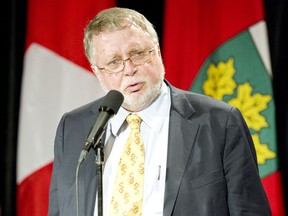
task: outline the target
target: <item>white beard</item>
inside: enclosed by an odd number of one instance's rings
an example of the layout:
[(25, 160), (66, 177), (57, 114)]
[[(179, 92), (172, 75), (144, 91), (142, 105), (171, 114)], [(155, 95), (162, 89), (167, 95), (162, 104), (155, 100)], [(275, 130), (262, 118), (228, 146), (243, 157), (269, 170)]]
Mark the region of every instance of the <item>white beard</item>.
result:
[[(153, 85), (144, 92), (144, 95), (141, 96), (136, 98), (131, 95), (123, 93), (124, 97), (123, 107), (129, 110), (130, 111), (138, 111), (142, 110), (150, 105), (158, 95), (160, 91), (163, 81), (163, 79), (161, 79), (154, 85)], [(124, 92), (122, 86), (124, 87), (126, 85), (122, 85), (121, 88), (121, 92)], [(143, 81), (147, 82), (144, 77), (144, 79), (141, 79), (141, 81)]]
[[(164, 76), (165, 72), (163, 67), (163, 71), (159, 78), (159, 81), (155, 84), (148, 88), (141, 97), (136, 98), (131, 95), (127, 94), (125, 94), (125, 88), (131, 83), (144, 82), (149, 84), (149, 80), (145, 77), (135, 78), (132, 80), (126, 81), (122, 83), (119, 91), (123, 94), (124, 98), (124, 103), (123, 101), (122, 107), (128, 110), (129, 111), (139, 111), (144, 109), (150, 105), (158, 95), (160, 91), (164, 78)], [(99, 76), (98, 75), (98, 79), (104, 91), (107, 93), (109, 90), (103, 83)]]

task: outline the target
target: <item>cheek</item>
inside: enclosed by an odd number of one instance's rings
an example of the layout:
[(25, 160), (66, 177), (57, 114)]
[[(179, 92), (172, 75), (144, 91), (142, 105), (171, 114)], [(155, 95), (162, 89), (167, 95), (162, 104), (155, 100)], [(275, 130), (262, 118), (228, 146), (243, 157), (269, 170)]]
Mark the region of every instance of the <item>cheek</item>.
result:
[(113, 89), (116, 90), (120, 90), (121, 82), (122, 82), (122, 78), (115, 76), (112, 75), (112, 76), (99, 75), (97, 76), (100, 82), (107, 91), (108, 89), (108, 91)]
[(162, 64), (159, 62), (158, 61), (155, 65), (155, 66), (149, 74), (150, 78), (154, 84), (159, 82), (159, 80), (162, 80), (165, 72), (164, 73), (164, 68)]

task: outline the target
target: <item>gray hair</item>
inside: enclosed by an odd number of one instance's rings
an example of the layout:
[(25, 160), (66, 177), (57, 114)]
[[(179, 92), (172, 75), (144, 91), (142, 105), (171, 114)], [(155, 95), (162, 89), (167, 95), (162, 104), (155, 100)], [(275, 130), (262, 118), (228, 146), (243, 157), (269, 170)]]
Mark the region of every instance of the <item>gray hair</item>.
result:
[(111, 32), (123, 29), (129, 27), (133, 25), (143, 30), (151, 39), (155, 44), (159, 44), (159, 41), (157, 33), (152, 23), (149, 22), (143, 15), (136, 11), (131, 9), (115, 7), (113, 8), (105, 9), (98, 13), (88, 24), (85, 29), (84, 34), (84, 41), (83, 39), (85, 53), (91, 65), (95, 64), (93, 57), (95, 53), (93, 46), (93, 36), (100, 34), (102, 32), (109, 31)]

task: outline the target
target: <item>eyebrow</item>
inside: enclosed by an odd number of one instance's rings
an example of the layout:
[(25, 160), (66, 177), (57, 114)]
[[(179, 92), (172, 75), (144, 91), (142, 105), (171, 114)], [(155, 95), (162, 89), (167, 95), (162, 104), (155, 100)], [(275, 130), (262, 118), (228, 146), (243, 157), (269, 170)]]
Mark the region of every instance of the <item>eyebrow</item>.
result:
[[(140, 47), (139, 45), (138, 47), (134, 47), (130, 48), (130, 50), (128, 52), (128, 56), (130, 56), (134, 53), (138, 51), (143, 51), (146, 49), (142, 46)], [(114, 54), (107, 58), (107, 63), (108, 63), (113, 60), (116, 59), (122, 59), (122, 56), (116, 53), (114, 53)]]

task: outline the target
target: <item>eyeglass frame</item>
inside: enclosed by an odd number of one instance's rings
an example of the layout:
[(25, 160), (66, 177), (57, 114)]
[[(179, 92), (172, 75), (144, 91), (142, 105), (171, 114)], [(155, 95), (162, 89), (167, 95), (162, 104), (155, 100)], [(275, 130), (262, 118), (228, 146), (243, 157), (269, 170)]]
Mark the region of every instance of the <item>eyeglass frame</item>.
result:
[(151, 53), (155, 50), (154, 46), (152, 49), (148, 50), (147, 54), (144, 56), (149, 56), (149, 58), (144, 62), (140, 64), (135, 64), (131, 58), (135, 53), (131, 54), (129, 58), (125, 59), (121, 59), (122, 61), (123, 68), (120, 70), (116, 72), (112, 72), (107, 69), (106, 68), (107, 63), (104, 67), (99, 67), (99, 66), (95, 64), (96, 65), (92, 65), (92, 67), (96, 66), (100, 71), (104, 70), (106, 74), (110, 75), (119, 73), (123, 71), (124, 71), (125, 67), (125, 65), (126, 61), (130, 60), (133, 65), (138, 66), (142, 65), (149, 61), (150, 59), (151, 61)]

